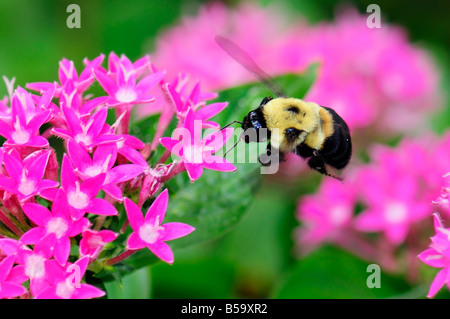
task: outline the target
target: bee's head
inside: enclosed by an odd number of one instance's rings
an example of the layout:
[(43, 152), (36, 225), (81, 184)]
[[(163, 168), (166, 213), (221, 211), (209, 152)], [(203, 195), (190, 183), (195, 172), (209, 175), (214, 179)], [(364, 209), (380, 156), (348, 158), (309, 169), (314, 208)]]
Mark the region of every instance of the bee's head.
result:
[(244, 140), (246, 143), (253, 142), (261, 142), (267, 140), (269, 137), (270, 133), (267, 129), (266, 121), (264, 117), (263, 112), (264, 105), (268, 103), (273, 97), (265, 97), (262, 101), (257, 109), (250, 111), (244, 118), (243, 122), (242, 127), (244, 131)]

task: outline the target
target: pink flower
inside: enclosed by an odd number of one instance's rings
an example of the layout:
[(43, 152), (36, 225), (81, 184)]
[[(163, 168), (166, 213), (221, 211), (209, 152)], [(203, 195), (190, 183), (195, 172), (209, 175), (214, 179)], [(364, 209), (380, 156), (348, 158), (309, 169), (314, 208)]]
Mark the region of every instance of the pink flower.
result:
[(29, 230), (21, 237), (20, 241), (25, 244), (35, 244), (47, 236), (52, 236), (51, 244), (52, 254), (61, 265), (65, 265), (68, 259), (70, 251), (70, 238), (79, 234), (91, 224), (87, 218), (81, 218), (77, 220), (72, 220), (70, 213), (70, 208), (67, 201), (66, 195), (62, 189), (60, 189), (56, 198), (53, 203), (51, 212), (46, 208), (38, 204), (32, 203), (26, 203), (23, 207), (24, 213), (38, 226)]
[(7, 298), (12, 298), (20, 296), (24, 294), (27, 290), (19, 283), (15, 282), (14, 278), (10, 278), (11, 271), (13, 267), (15, 256), (12, 255), (7, 257), (0, 261), (0, 299)]
[(431, 243), (429, 248), (418, 255), (419, 260), (432, 267), (438, 268), (442, 268), (435, 277), (430, 287), (427, 297), (432, 298), (442, 287), (446, 283), (450, 290), (450, 228), (444, 228), (438, 214), (433, 214), (434, 222), (435, 235), (431, 237)]
[[(55, 93), (55, 97), (60, 97), (62, 92), (65, 87), (70, 86), (78, 92), (76, 93), (82, 93), (93, 83), (95, 79), (92, 74), (92, 70), (97, 69), (100, 65), (104, 59), (104, 55), (102, 54), (91, 61), (83, 60), (86, 67), (79, 76), (74, 66), (73, 60), (72, 62), (64, 58), (59, 63), (59, 70), (58, 72), (60, 83), (57, 87)], [(42, 92), (46, 91), (54, 85), (54, 83), (48, 82), (36, 82), (34, 83), (29, 83), (25, 86), (29, 89)]]
[(70, 205), (72, 218), (79, 220), (86, 212), (101, 215), (109, 216), (118, 214), (114, 206), (105, 200), (100, 198), (96, 198), (97, 195), (105, 181), (105, 174), (101, 173), (82, 182), (80, 182), (76, 176), (72, 165), (66, 154), (64, 154), (62, 163), (61, 176), (61, 180), (62, 188), (64, 189), (67, 196), (68, 204)]
[(73, 110), (67, 107), (62, 108), (68, 128), (68, 130), (61, 128), (53, 128), (52, 131), (53, 134), (67, 140), (72, 139), (76, 142), (84, 147), (89, 151), (90, 151), (96, 146), (109, 143), (116, 143), (121, 139), (112, 132), (110, 127), (106, 124), (107, 112), (107, 108), (103, 108), (94, 113), (86, 122), (82, 121), (79, 116), (77, 116)]
[[(268, 74), (275, 75), (289, 72), (296, 73), (301, 72), (314, 62), (319, 64), (318, 76), (305, 99), (334, 109), (342, 116), (352, 129), (360, 129), (373, 125), (381, 133), (416, 130), (424, 124), (423, 117), (439, 106), (442, 94), (438, 88), (438, 71), (428, 53), (420, 48), (411, 44), (404, 30), (386, 23), (379, 29), (368, 28), (366, 22), (367, 16), (358, 14), (355, 9), (338, 12), (335, 21), (309, 26), (304, 18), (298, 16), (295, 24), (286, 25), (285, 12), (279, 8), (263, 8), (255, 4), (243, 3), (231, 9), (224, 4), (216, 3), (202, 6), (197, 16), (183, 18), (180, 24), (165, 31), (158, 40), (152, 61), (165, 68), (169, 76), (175, 76), (178, 70), (184, 70), (194, 78), (202, 78), (202, 84), (207, 90), (228, 88), (253, 80), (252, 75), (220, 49), (213, 39), (217, 34), (226, 36), (240, 45)], [(192, 59), (191, 56), (202, 56), (202, 59)]]
[[(260, 65), (264, 65), (265, 71), (271, 73), (280, 62), (274, 55), (279, 44), (285, 36), (284, 30), (285, 24), (283, 15), (275, 8), (264, 9), (256, 5), (247, 2), (237, 6), (236, 9), (230, 9), (224, 4), (218, 2), (201, 7), (198, 15), (193, 17), (184, 17), (179, 24), (164, 32), (157, 40), (155, 52), (151, 54), (153, 62), (167, 70), (168, 77), (176, 77), (179, 70), (183, 70), (191, 75), (193, 79), (201, 79), (203, 87), (207, 90), (214, 90), (230, 87), (253, 80), (253, 76), (221, 50), (214, 39), (216, 35), (225, 35), (240, 44)], [(192, 59), (193, 56), (201, 56), (201, 59)]]
[[(130, 66), (130, 63), (127, 57), (123, 55), (119, 58), (114, 52), (110, 52), (108, 59), (108, 74), (115, 80), (118, 75), (119, 69), (122, 68), (122, 64), (126, 64), (128, 69), (130, 70), (132, 69), (134, 74), (136, 78), (140, 76), (150, 67), (151, 67), (150, 60), (149, 56), (147, 55), (137, 60)], [(107, 72), (102, 67), (101, 70)]]
[(89, 257), (83, 257), (72, 264), (68, 264), (66, 267), (62, 267), (51, 260), (46, 265), (46, 270), (53, 275), (48, 278), (49, 285), (33, 297), (37, 299), (85, 299), (96, 298), (104, 296), (105, 292), (92, 285), (81, 283), (81, 281), (86, 271), (89, 261)]
[(450, 191), (450, 172), (443, 176), (445, 180), (443, 187), (441, 189), (441, 193), (438, 198), (432, 201), (432, 204), (439, 208), (441, 210), (447, 215), (450, 215), (450, 205), (449, 201)]
[(185, 83), (177, 91), (178, 78), (171, 84), (167, 84), (167, 90), (171, 100), (175, 107), (178, 117), (183, 124), (188, 111), (192, 108), (195, 112), (195, 120), (201, 120), (204, 128), (220, 128), (220, 125), (214, 122), (207, 121), (222, 111), (228, 104), (227, 102), (223, 102), (213, 103), (209, 105), (205, 105), (204, 98), (209, 98), (209, 96), (201, 93), (200, 90), (200, 84), (198, 81), (188, 95), (183, 93), (185, 90)]
[(154, 98), (149, 92), (162, 78), (164, 74), (163, 72), (154, 73), (143, 77), (137, 84), (137, 71), (134, 66), (126, 56), (122, 56), (115, 67), (115, 78), (113, 79), (104, 71), (100, 69), (94, 70), (93, 73), (100, 84), (108, 94), (109, 96), (106, 102), (108, 106), (113, 106), (153, 102)]
[(93, 153), (92, 159), (88, 152), (83, 147), (71, 140), (69, 140), (68, 147), (68, 152), (71, 160), (76, 168), (76, 172), (81, 179), (85, 180), (89, 178), (95, 177), (101, 174), (105, 174), (105, 178), (102, 187), (102, 189), (115, 199), (121, 201), (122, 199), (122, 192), (116, 184), (128, 181), (142, 173), (147, 166), (132, 164), (123, 164), (114, 166), (117, 156), (117, 149), (115, 144), (107, 144), (98, 146)]
[(139, 207), (133, 202), (126, 198), (124, 202), (129, 222), (134, 232), (130, 236), (127, 243), (127, 250), (137, 250), (146, 247), (151, 251), (159, 258), (167, 263), (172, 264), (174, 260), (173, 252), (165, 242), (171, 240), (185, 236), (194, 231), (194, 227), (183, 223), (174, 222), (162, 224), (167, 209), (168, 201), (168, 190), (166, 189), (157, 197), (148, 210), (144, 218)]
[(112, 231), (108, 230), (95, 231), (95, 230), (86, 229), (82, 234), (82, 238), (80, 242), (79, 248), (80, 256), (88, 256), (92, 259), (96, 259), (103, 248), (105, 244), (114, 241), (118, 236), (118, 234)]
[(117, 136), (121, 139), (116, 144), (118, 153), (132, 163), (144, 166), (148, 165), (145, 159), (139, 151), (136, 150), (140, 149), (144, 149), (145, 145), (141, 140), (134, 136), (126, 134), (122, 134)]
[(24, 201), (33, 196), (38, 195), (42, 197), (47, 198), (46, 192), (50, 189), (59, 186), (57, 182), (43, 178), (50, 154), (51, 153), (47, 151), (37, 156), (31, 154), (22, 162), (16, 152), (11, 154), (5, 153), (3, 155), (3, 162), (8, 173), (9, 177), (0, 174), (0, 187), (9, 192), (17, 195), (20, 200)]
[(298, 230), (299, 242), (299, 246), (302, 251), (311, 249), (324, 241), (332, 241), (348, 232), (351, 224), (356, 203), (357, 195), (354, 183), (348, 180), (343, 183), (333, 179), (325, 179), (322, 183), (317, 193), (315, 194), (304, 196), (300, 199), (298, 207), (298, 218), (302, 223), (302, 227)]
[(181, 158), (192, 183), (202, 175), (204, 168), (220, 171), (224, 171), (228, 172), (237, 170), (235, 166), (225, 159), (211, 154), (221, 149), (232, 135), (234, 129), (228, 128), (221, 131), (216, 131), (201, 139), (201, 134), (202, 122), (195, 119), (194, 111), (191, 108), (187, 113), (183, 129), (179, 129), (182, 140), (166, 137), (160, 138), (160, 143), (174, 154)]
[(7, 139), (5, 144), (14, 147), (23, 146), (40, 147), (46, 147), (49, 145), (47, 140), (43, 137), (39, 135), (39, 130), (42, 125), (50, 119), (50, 111), (46, 110), (37, 110), (36, 106), (32, 99), (30, 94), (22, 89), (18, 88), (12, 99), (11, 112), (10, 121), (5, 118), (2, 121), (0, 118), (0, 135)]
[(429, 202), (424, 200), (419, 197), (420, 187), (419, 189), (420, 182), (415, 176), (403, 170), (403, 167), (396, 166), (396, 163), (386, 163), (386, 166), (373, 166), (360, 169), (358, 179), (361, 184), (360, 190), (364, 203), (368, 206), (363, 212), (356, 217), (355, 222), (356, 229), (366, 232), (376, 232), (383, 231), (390, 242), (397, 245), (404, 241), (408, 233), (409, 227), (413, 224), (423, 219), (431, 214)]
[(39, 242), (33, 247), (33, 251), (19, 241), (11, 239), (0, 239), (0, 248), (8, 255), (15, 255), (15, 262), (20, 265), (15, 267), (18, 271), (17, 275), (20, 277), (22, 282), (29, 278), (30, 284), (30, 291), (33, 296), (42, 290), (47, 285), (46, 280), (52, 274), (46, 271), (46, 265), (52, 254), (52, 249), (54, 242), (54, 237), (49, 236)]

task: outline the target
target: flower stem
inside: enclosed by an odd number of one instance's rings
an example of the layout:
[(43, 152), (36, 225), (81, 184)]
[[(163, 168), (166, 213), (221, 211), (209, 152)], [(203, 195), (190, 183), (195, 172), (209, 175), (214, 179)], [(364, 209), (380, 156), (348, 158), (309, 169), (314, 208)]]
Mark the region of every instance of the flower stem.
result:
[(170, 157), (171, 153), (169, 150), (166, 150), (162, 155), (158, 161), (157, 164), (162, 164)]
[(105, 262), (106, 265), (110, 266), (115, 264), (125, 259), (130, 256), (136, 252), (138, 251), (136, 250), (127, 250), (117, 256), (110, 259)]
[(19, 237), (20, 237), (23, 235), (23, 231), (20, 230), (8, 217), (4, 211), (0, 209), (0, 222), (1, 222), (7, 227), (16, 235)]
[(160, 182), (163, 183), (167, 182), (169, 180), (180, 173), (184, 171), (185, 171), (185, 167), (182, 161), (176, 163), (174, 168), (172, 169), (171, 170), (168, 175), (164, 176), (161, 177)]
[(96, 230), (100, 230), (103, 224), (106, 219), (106, 215), (99, 215), (96, 222), (94, 229)]

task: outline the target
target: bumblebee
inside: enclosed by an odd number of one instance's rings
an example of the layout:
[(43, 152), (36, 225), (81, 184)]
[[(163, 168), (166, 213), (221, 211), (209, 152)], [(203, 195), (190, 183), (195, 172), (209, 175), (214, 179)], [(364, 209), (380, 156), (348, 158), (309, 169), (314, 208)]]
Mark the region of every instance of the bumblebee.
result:
[[(246, 133), (244, 142), (264, 142), (263, 134), (258, 133), (263, 128), (267, 128), (269, 132), (266, 138), (270, 140), (267, 149), (267, 155), (271, 156), (274, 149), (278, 150), (280, 159), (284, 160), (284, 153), (292, 152), (308, 160), (307, 165), (322, 174), (341, 179), (328, 173), (326, 165), (342, 170), (350, 160), (352, 152), (352, 145), (348, 127), (344, 120), (333, 109), (317, 105), (312, 102), (306, 102), (300, 99), (285, 97), (265, 97), (257, 109), (250, 111), (243, 121), (242, 128)], [(248, 130), (256, 130), (255, 134), (248, 134)], [(256, 136), (256, 139), (246, 138), (249, 136)], [(259, 160), (263, 164), (269, 163)]]
[[(274, 159), (273, 154), (278, 153), (279, 160), (283, 161), (285, 153), (292, 152), (303, 158), (307, 159), (308, 166), (322, 174), (341, 180), (341, 178), (328, 173), (327, 165), (339, 170), (346, 167), (352, 156), (352, 144), (349, 129), (346, 123), (333, 109), (299, 99), (285, 96), (282, 91), (255, 63), (250, 57), (231, 40), (217, 36), (216, 41), (225, 51), (270, 89), (276, 96), (275, 98), (269, 97), (264, 98), (258, 108), (251, 111), (244, 118), (242, 122), (235, 121), (241, 124), (244, 131), (244, 139), (245, 143), (270, 141), (267, 147), (267, 157)], [(261, 164), (270, 166), (270, 161), (264, 160), (260, 157)], [(267, 134), (261, 134), (264, 129), (268, 130)]]

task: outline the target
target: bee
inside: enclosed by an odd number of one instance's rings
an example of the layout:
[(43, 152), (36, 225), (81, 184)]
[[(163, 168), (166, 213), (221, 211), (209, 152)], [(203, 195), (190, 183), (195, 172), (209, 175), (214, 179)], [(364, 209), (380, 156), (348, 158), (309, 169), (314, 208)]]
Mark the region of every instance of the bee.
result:
[[(327, 165), (338, 170), (345, 168), (351, 159), (352, 151), (352, 144), (348, 125), (333, 109), (300, 99), (286, 96), (277, 85), (239, 46), (227, 38), (216, 36), (216, 41), (220, 47), (265, 85), (274, 93), (277, 97), (265, 97), (257, 108), (249, 112), (242, 121), (235, 121), (227, 125), (228, 126), (234, 123), (240, 123), (245, 134), (244, 139), (245, 143), (269, 141), (265, 158), (274, 158), (272, 153), (277, 153), (280, 161), (284, 161), (284, 154), (291, 152), (307, 160), (308, 166), (319, 173), (341, 180), (343, 179), (328, 172)], [(270, 163), (260, 157), (261, 164), (270, 166)], [(263, 129), (268, 130), (267, 134), (262, 134)]]

